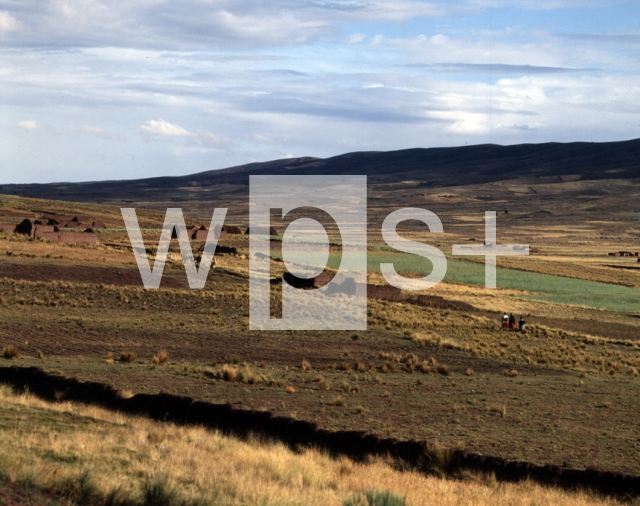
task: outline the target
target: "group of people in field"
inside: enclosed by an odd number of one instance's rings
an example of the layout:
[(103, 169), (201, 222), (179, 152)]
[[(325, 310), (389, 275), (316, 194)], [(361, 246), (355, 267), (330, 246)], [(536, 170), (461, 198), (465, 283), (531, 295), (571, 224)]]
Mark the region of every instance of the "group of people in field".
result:
[(505, 312), (502, 317), (502, 327), (507, 329), (514, 330), (518, 330), (522, 332), (525, 330), (525, 319), (521, 316), (517, 324), (516, 319), (512, 313), (509, 315)]

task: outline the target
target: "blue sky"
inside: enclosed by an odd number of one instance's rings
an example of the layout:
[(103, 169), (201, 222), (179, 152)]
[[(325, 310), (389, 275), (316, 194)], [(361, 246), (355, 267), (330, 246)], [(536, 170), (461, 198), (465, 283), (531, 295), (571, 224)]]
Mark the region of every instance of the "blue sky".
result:
[(410, 0), (366, 1), (133, 0), (126, 2), (111, 0), (0, 0), (0, 183), (14, 183), (119, 179), (182, 174), (294, 156), (328, 157), (346, 152), (493, 143), (504, 144), (582, 141), (613, 141), (640, 137), (640, 2), (578, 0), (461, 0), (441, 3)]

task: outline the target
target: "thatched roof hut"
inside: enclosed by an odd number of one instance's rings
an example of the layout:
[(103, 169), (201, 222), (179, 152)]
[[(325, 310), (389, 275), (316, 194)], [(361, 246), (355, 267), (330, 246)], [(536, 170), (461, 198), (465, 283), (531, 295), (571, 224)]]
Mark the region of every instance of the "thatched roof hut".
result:
[(237, 226), (229, 225), (224, 225), (222, 228), (223, 232), (224, 230), (227, 234), (238, 235), (242, 235), (243, 233), (241, 228)]

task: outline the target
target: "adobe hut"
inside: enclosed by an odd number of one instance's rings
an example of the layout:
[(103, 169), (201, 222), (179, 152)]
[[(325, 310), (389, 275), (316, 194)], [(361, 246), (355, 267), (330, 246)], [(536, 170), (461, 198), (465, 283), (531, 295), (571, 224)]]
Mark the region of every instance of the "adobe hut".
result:
[(42, 239), (44, 234), (49, 234), (54, 233), (59, 231), (58, 227), (47, 225), (34, 225), (31, 236), (37, 239)]
[[(186, 235), (187, 238), (191, 238), (192, 233), (193, 234), (195, 227), (187, 227), (186, 230)], [(178, 227), (174, 227), (172, 231), (171, 239), (177, 239), (178, 237)], [(185, 233), (185, 232), (181, 232), (184, 233)]]
[(236, 235), (242, 235), (243, 233), (241, 228), (237, 226), (228, 225), (224, 225), (221, 230), (227, 233), (225, 234)]
[(206, 227), (202, 226), (198, 229), (197, 229), (192, 233), (191, 238), (195, 240), (206, 240), (208, 235), (208, 231)]
[(223, 225), (222, 227), (218, 225), (214, 230), (214, 235), (218, 240), (222, 240), (227, 238), (228, 233)]

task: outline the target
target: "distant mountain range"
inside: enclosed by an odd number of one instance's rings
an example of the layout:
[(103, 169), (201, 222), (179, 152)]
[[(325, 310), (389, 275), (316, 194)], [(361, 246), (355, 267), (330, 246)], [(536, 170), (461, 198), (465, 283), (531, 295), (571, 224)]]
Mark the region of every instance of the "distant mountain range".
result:
[(559, 182), (569, 180), (627, 179), (640, 178), (640, 138), (621, 142), (591, 143), (586, 142), (530, 144), (503, 146), (490, 144), (447, 148), (411, 149), (386, 152), (353, 152), (325, 159), (308, 157), (284, 159), (246, 165), (182, 176), (99, 182), (0, 185), (0, 193), (59, 200), (112, 203), (131, 202), (177, 202), (191, 200), (197, 195), (222, 200), (242, 200), (246, 195), (250, 175), (297, 175), (348, 174), (367, 175), (369, 184), (382, 188), (402, 182), (410, 182), (426, 188), (475, 184), (517, 179), (528, 184)]

